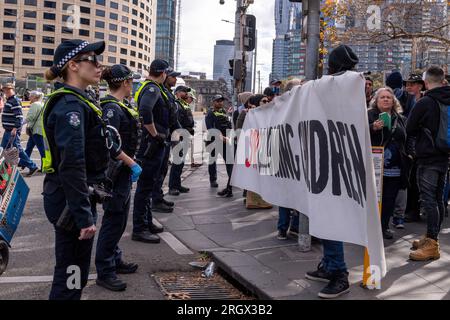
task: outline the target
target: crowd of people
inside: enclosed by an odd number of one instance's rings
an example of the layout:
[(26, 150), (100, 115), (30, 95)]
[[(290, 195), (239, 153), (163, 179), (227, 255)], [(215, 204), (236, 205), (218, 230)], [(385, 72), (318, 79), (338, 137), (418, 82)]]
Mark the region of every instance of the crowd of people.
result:
[[(105, 42), (90, 43), (80, 40), (69, 40), (60, 44), (55, 51), (53, 66), (46, 72), (46, 80), (55, 81), (55, 90), (43, 100), (42, 92), (29, 92), (31, 106), (24, 120), (21, 104), (15, 93), (13, 84), (2, 85), (4, 97), (2, 113), (3, 136), (1, 144), (3, 148), (16, 147), (20, 155), (19, 167), (28, 168), (27, 177), (39, 170), (46, 173), (43, 192), (45, 212), (55, 231), (55, 250), (56, 262), (50, 299), (79, 299), (88, 279), (93, 240), (96, 233), (97, 204), (103, 204), (104, 215), (98, 235), (95, 257), (98, 285), (113, 291), (123, 291), (128, 286), (117, 275), (136, 272), (138, 264), (124, 261), (119, 243), (126, 227), (129, 211), (133, 214), (132, 241), (159, 243), (164, 228), (153, 223), (152, 212), (172, 213), (175, 203), (164, 199), (162, 188), (165, 177), (169, 174), (169, 194), (175, 196), (191, 191), (180, 182), (187, 152), (194, 133), (195, 122), (190, 105), (195, 98), (191, 88), (182, 85), (175, 88), (179, 74), (165, 60), (157, 59), (150, 64), (148, 76), (133, 96), (133, 73), (125, 64), (103, 67), (97, 58), (105, 49)], [(381, 227), (385, 240), (395, 237), (390, 225), (400, 229), (405, 227), (405, 221), (415, 221), (426, 215), (427, 227), (425, 235), (413, 243), (410, 259), (420, 261), (440, 258), (439, 234), (445, 213), (448, 190), (448, 151), (437, 143), (443, 107), (450, 105), (450, 88), (440, 67), (430, 66), (423, 75), (411, 74), (405, 81), (399, 72), (392, 72), (386, 80), (386, 86), (374, 90), (374, 81), (367, 76), (365, 89), (368, 121), (372, 146), (384, 148), (384, 158)], [(238, 103), (231, 116), (224, 110), (225, 96), (216, 95), (206, 115), (206, 149), (212, 159), (208, 164), (210, 188), (218, 188), (217, 169), (217, 155), (221, 155), (225, 161), (228, 178), (226, 186), (216, 194), (221, 197), (233, 197), (231, 177), (237, 140), (228, 136), (228, 130), (243, 128), (249, 110), (263, 107), (285, 92), (303, 84), (303, 80), (293, 79), (285, 83), (275, 79), (261, 95), (245, 91), (238, 96)], [(306, 278), (328, 283), (318, 295), (323, 298), (335, 298), (349, 291), (348, 273), (344, 257), (343, 242), (320, 239), (324, 256), (317, 269), (307, 273)], [(349, 46), (342, 45), (331, 51), (328, 62), (328, 74), (336, 76), (356, 69), (358, 58)], [(300, 212), (279, 206), (278, 239), (285, 240), (289, 234), (298, 235)], [(244, 204), (247, 209), (269, 209), (273, 206), (256, 193), (244, 190)], [(81, 288), (67, 288), (68, 268), (73, 265), (79, 266), (81, 273)], [(97, 86), (101, 80), (107, 82), (110, 94), (98, 101), (86, 91), (89, 86)], [(29, 137), (26, 149), (21, 147), (20, 134), (25, 123)], [(35, 145), (42, 159), (40, 170), (30, 157)], [(133, 209), (130, 208), (132, 183), (137, 183)], [(169, 173), (169, 157), (173, 158)]]

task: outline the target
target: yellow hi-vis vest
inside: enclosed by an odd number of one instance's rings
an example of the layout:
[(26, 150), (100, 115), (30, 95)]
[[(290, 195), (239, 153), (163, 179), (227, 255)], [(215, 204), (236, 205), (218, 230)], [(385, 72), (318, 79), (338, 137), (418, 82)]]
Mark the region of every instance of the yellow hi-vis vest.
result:
[(128, 106), (124, 103), (116, 100), (102, 100), (101, 103), (102, 105), (110, 103), (114, 103), (118, 105), (123, 109), (129, 113), (133, 118), (137, 120), (139, 119), (139, 115), (137, 111), (133, 108)]
[(143, 90), (148, 84), (152, 83), (156, 85), (160, 90), (161, 94), (166, 102), (166, 104), (169, 100), (169, 99), (165, 91), (160, 84), (152, 80), (148, 80), (144, 81), (136, 92), (134, 98), (135, 101), (137, 106), (139, 106), (139, 101), (141, 94)]
[(102, 115), (102, 111), (97, 106), (87, 99), (81, 95), (69, 89), (65, 88), (61, 88), (48, 95), (48, 99), (44, 106), (42, 121), (43, 134), (45, 151), (44, 157), (42, 160), (42, 171), (45, 173), (53, 173), (56, 171), (53, 167), (52, 156), (45, 129), (45, 124), (47, 108), (48, 108), (57, 96), (64, 94), (71, 94), (75, 96), (82, 101), (88, 105), (99, 117), (101, 119)]

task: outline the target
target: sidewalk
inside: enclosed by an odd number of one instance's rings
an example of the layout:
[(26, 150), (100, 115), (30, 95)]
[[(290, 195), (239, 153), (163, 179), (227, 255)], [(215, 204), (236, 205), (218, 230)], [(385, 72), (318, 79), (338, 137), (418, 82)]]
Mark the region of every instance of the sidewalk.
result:
[[(297, 240), (293, 238), (283, 241), (276, 239), (277, 231), (278, 207), (271, 210), (246, 210), (243, 204), (242, 190), (234, 188), (234, 197), (223, 199), (216, 196), (216, 192), (226, 185), (226, 175), (224, 165), (218, 166), (219, 176), (219, 189), (210, 189), (207, 165), (205, 164), (185, 179), (183, 184), (191, 189), (190, 193), (176, 197), (166, 196), (177, 203), (173, 214), (154, 213), (155, 218), (179, 239), (193, 250), (209, 252), (220, 267), (261, 299), (318, 299), (317, 294), (324, 284), (306, 280), (304, 276), (305, 272), (316, 268), (321, 258), (322, 250), (320, 245), (313, 247), (311, 252), (303, 253), (298, 251)], [(441, 260), (429, 262), (417, 262), (407, 261), (412, 240), (423, 234), (426, 224), (406, 224), (406, 230), (396, 231), (394, 240), (385, 241), (388, 273), (382, 282), (382, 289), (370, 291), (358, 287), (362, 278), (363, 248), (355, 245), (346, 245), (345, 249), (346, 261), (350, 272), (351, 292), (340, 298), (345, 300), (366, 299), (450, 299), (450, 236), (449, 219), (445, 218), (441, 238)]]

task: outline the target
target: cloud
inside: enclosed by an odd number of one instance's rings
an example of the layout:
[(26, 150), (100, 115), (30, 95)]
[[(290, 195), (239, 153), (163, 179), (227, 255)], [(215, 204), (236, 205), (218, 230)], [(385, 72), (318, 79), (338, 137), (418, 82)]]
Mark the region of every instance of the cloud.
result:
[[(234, 25), (220, 20), (224, 19), (234, 22), (236, 4), (236, 0), (225, 0), (225, 5), (220, 5), (218, 0), (182, 0), (180, 38), (180, 58), (179, 69), (183, 72), (193, 71), (206, 72), (208, 78), (212, 78), (213, 70), (213, 66), (214, 46), (217, 40), (233, 40), (234, 36)], [(255, 0), (253, 4), (249, 7), (248, 13), (255, 15), (257, 20), (258, 38), (258, 60), (257, 70), (261, 70), (261, 80), (264, 87), (268, 83), (271, 70), (272, 58), (272, 41), (275, 35), (274, 18), (274, 0)]]

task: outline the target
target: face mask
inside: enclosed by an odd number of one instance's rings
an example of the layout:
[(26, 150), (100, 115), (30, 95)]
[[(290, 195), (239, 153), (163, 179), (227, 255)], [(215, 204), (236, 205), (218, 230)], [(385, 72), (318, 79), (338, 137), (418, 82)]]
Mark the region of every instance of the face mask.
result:
[(276, 95), (280, 93), (280, 88), (278, 87), (273, 87), (272, 90), (272, 92)]

